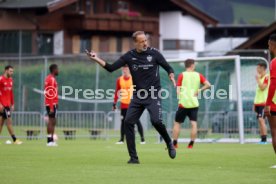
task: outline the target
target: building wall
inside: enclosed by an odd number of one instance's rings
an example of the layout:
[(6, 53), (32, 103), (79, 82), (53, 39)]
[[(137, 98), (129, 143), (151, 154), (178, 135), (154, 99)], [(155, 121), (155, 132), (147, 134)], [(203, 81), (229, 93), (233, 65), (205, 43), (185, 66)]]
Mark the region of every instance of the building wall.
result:
[(193, 17), (188, 15), (183, 15), (182, 12), (178, 11), (174, 11), (172, 12), (162, 12), (161, 11), (159, 20), (160, 22), (160, 47), (162, 51), (164, 48), (163, 44), (163, 40), (194, 40), (194, 47), (193, 51), (202, 51), (204, 50), (205, 40), (205, 27), (200, 21)]
[(84, 53), (84, 48), (81, 48), (81, 46), (85, 41), (91, 47), (86, 47), (86, 49), (96, 51), (94, 52), (111, 53), (124, 53), (131, 49), (133, 46), (131, 37), (130, 37), (119, 35), (112, 34), (108, 35), (104, 35), (94, 34), (85, 38), (85, 40), (84, 41), (81, 35), (82, 34), (75, 34), (71, 36), (72, 41), (71, 48), (73, 54), (77, 54)]
[[(181, 11), (166, 12), (158, 13), (159, 9), (150, 7), (154, 2), (123, 0), (129, 3), (129, 11), (138, 13), (138, 17), (132, 19), (128, 17), (122, 17), (115, 15), (118, 13), (116, 8), (118, 0), (109, 0), (104, 1), (100, 0), (81, 0), (79, 5), (73, 4), (50, 13), (40, 9), (32, 10), (22, 10), (20, 15), (16, 10), (0, 11), (0, 25), (5, 25), (0, 27), (0, 31), (6, 30), (9, 31), (19, 30), (30, 31), (32, 34), (31, 44), (32, 43), (32, 54), (39, 54), (38, 39), (41, 34), (52, 34), (53, 38), (54, 50), (52, 54), (59, 54), (82, 53), (87, 44), (89, 49), (102, 52), (125, 52), (133, 47), (130, 35), (137, 29), (144, 29), (150, 36), (149, 42), (152, 46), (163, 50), (162, 43), (162, 39), (194, 40), (194, 46), (193, 51), (200, 51), (204, 50), (204, 42), (205, 32), (204, 27), (200, 21), (188, 15), (183, 16)], [(102, 20), (104, 16), (117, 16), (117, 21), (122, 22), (121, 27), (117, 30), (106, 20)], [(93, 20), (99, 19), (109, 25), (108, 29), (101, 30), (98, 23), (94, 27)], [(73, 20), (64, 15), (76, 15), (81, 16), (81, 19), (76, 19), (79, 26), (68, 27), (68, 23), (73, 25)], [(106, 2), (111, 3), (114, 10), (113, 12), (106, 12)], [(87, 8), (87, 2), (90, 2), (90, 8)], [(124, 30), (122, 24), (129, 28)], [(87, 38), (82, 38), (85, 32)], [(113, 18), (109, 18), (110, 20), (114, 22)], [(90, 27), (85, 24), (92, 24)], [(91, 21), (86, 22), (82, 19)], [(134, 25), (128, 22), (134, 22)], [(158, 16), (159, 14), (159, 24), (158, 21)], [(63, 50), (61, 47), (63, 44)]]
[[(57, 54), (57, 55), (61, 54), (72, 53), (72, 50), (70, 46), (73, 39), (69, 37), (66, 31), (63, 24), (64, 20), (63, 15), (67, 12), (71, 12), (71, 7), (67, 7), (53, 13), (49, 13), (42, 15), (37, 15), (35, 10), (25, 10), (20, 12), (13, 10), (0, 10), (0, 25), (4, 25), (0, 27), (0, 33), (7, 32), (5, 33), (11, 32), (15, 32), (20, 30), (24, 32), (28, 32), (32, 34), (31, 40), (29, 41), (31, 45), (31, 52), (25, 54), (30, 54), (34, 55), (39, 54), (39, 39), (42, 34), (52, 34), (53, 38), (51, 41), (54, 47), (53, 53), (48, 54)], [(7, 54), (7, 53), (0, 53), (1, 54)], [(67, 49), (69, 45), (70, 49)], [(6, 43), (0, 43), (3, 44), (8, 44)], [(9, 55), (13, 53), (8, 53)]]
[(200, 21), (193, 17), (189, 15), (185, 15), (187, 16), (182, 16), (180, 20), (180, 38), (183, 39), (190, 39), (195, 40), (195, 47), (194, 51), (204, 51), (205, 43), (205, 28), (203, 24)]
[[(51, 40), (53, 43), (53, 54), (57, 55), (62, 54), (70, 54), (72, 53), (77, 54), (83, 52), (83, 34), (87, 34), (89, 41), (90, 49), (101, 52), (124, 52), (132, 48), (131, 36), (132, 31), (136, 31), (134, 27), (130, 30), (114, 30), (110, 29), (102, 32), (97, 30), (99, 29), (94, 27), (89, 29), (76, 26), (72, 29), (66, 27), (66, 23), (72, 21), (64, 15), (71, 14), (75, 14), (79, 12), (85, 13), (84, 19), (101, 14), (106, 16), (111, 15), (116, 16), (117, 6), (117, 2), (120, 0), (111, 0), (107, 1), (97, 0), (96, 1), (92, 0), (90, 2), (91, 7), (88, 10), (86, 4), (88, 0), (81, 0), (79, 5), (72, 5), (46, 14), (43, 9), (22, 10), (20, 13), (16, 10), (0, 10), (0, 25), (5, 25), (0, 27), (0, 35), (2, 31), (12, 32), (20, 30), (30, 32), (32, 36), (30, 40), (31, 48), (31, 52), (26, 54), (31, 54), (33, 55), (40, 54), (39, 44), (42, 39), (41, 35), (52, 34), (53, 38)], [(152, 11), (145, 7), (143, 3), (126, 0), (129, 4), (129, 11), (134, 12), (139, 12), (141, 17), (148, 16), (151, 18), (158, 18), (157, 10)], [(153, 46), (158, 48), (159, 41), (158, 32), (158, 22), (153, 23), (148, 21), (149, 22), (142, 22), (148, 27), (152, 27), (157, 25), (157, 28), (148, 33), (151, 35), (151, 42)], [(108, 13), (105, 8), (107, 2), (112, 3), (113, 11)], [(122, 20), (127, 20), (124, 22), (129, 22), (128, 17), (122, 17)], [(93, 8), (95, 2), (97, 6), (97, 11), (93, 12), (95, 8)], [(7, 54), (5, 53), (0, 53), (1, 54)], [(138, 18), (136, 19), (142, 21)]]

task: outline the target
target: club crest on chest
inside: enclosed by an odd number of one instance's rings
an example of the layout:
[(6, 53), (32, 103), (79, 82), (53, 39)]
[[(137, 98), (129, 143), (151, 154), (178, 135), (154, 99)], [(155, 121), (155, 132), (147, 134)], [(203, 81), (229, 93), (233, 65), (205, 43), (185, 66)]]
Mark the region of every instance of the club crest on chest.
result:
[(150, 55), (149, 56), (148, 54), (147, 59), (150, 63), (152, 60), (152, 56)]

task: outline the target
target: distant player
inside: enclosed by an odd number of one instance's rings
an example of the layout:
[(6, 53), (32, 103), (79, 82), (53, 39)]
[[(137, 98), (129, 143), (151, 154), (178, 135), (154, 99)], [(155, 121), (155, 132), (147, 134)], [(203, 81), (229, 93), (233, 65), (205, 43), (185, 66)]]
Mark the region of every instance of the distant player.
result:
[(270, 125), (272, 140), (272, 142), (275, 153), (276, 155), (276, 94), (275, 96), (276, 88), (276, 47), (276, 34), (272, 34), (269, 39), (268, 44), (269, 50), (273, 56), (275, 58), (271, 60), (270, 67), (270, 82), (268, 91), (268, 95), (265, 108), (265, 114), (268, 118), (269, 123)]
[(6, 120), (6, 122), (7, 128), (9, 133), (13, 140), (14, 144), (19, 144), (17, 145), (23, 144), (21, 143), (23, 142), (16, 138), (16, 137), (13, 130), (12, 125), (11, 113), (14, 109), (14, 104), (13, 85), (13, 80), (12, 78), (14, 70), (12, 66), (10, 65), (9, 65), (5, 67), (4, 75), (0, 76), (0, 133), (1, 133), (3, 126)]
[(148, 46), (147, 37), (143, 31), (135, 31), (132, 36), (135, 48), (129, 51), (112, 64), (109, 64), (97, 56), (96, 52), (87, 52), (87, 53), (91, 60), (97, 63), (110, 72), (112, 72), (127, 64), (130, 70), (135, 88), (132, 99), (126, 114), (125, 123), (126, 138), (129, 155), (130, 157), (129, 164), (140, 164), (136, 150), (134, 126), (146, 108), (149, 111), (151, 122), (154, 127), (159, 133), (165, 141), (167, 146), (169, 156), (173, 159), (176, 157), (176, 152), (165, 126), (162, 121), (162, 115), (161, 98), (159, 96), (161, 89), (159, 68), (160, 66), (165, 69), (169, 78), (175, 86), (174, 71), (159, 51)]
[[(118, 78), (116, 84), (116, 88), (114, 97), (113, 110), (117, 109), (116, 108), (116, 106), (119, 96), (117, 95), (120, 95), (120, 99), (121, 105), (120, 103), (121, 113), (121, 135), (120, 140), (115, 144), (124, 144), (125, 131), (124, 122), (127, 111), (128, 108), (131, 101), (133, 90), (133, 84), (131, 75), (129, 69), (127, 65), (126, 65), (122, 67), (122, 71), (123, 75)], [(136, 123), (136, 124), (138, 128), (138, 131), (141, 137), (141, 144), (145, 144), (146, 143), (144, 137), (143, 128), (141, 123), (138, 119)]]
[(48, 118), (47, 131), (47, 146), (58, 146), (56, 142), (54, 140), (54, 135), (56, 123), (56, 119), (58, 104), (58, 85), (56, 79), (59, 73), (58, 66), (55, 64), (53, 64), (49, 66), (50, 74), (46, 77), (45, 82), (44, 90), (45, 96), (45, 104)]
[[(209, 88), (210, 84), (203, 75), (195, 71), (195, 61), (191, 59), (185, 60), (185, 66), (186, 70), (178, 76), (177, 87), (177, 94), (179, 103), (178, 109), (175, 116), (175, 121), (173, 129), (173, 143), (176, 149), (178, 146), (178, 139), (181, 127), (181, 123), (184, 123), (186, 117), (188, 117), (190, 121), (192, 130), (191, 131), (191, 139), (188, 145), (189, 149), (193, 148), (194, 142), (196, 138), (197, 132), (197, 117), (199, 105), (198, 98), (198, 94), (202, 91)], [(204, 87), (200, 88), (200, 86), (202, 83)]]
[(261, 142), (260, 140), (259, 144), (267, 144), (267, 128), (265, 122), (264, 107), (265, 107), (268, 91), (269, 80), (269, 76), (266, 72), (267, 64), (262, 62), (257, 65), (257, 72), (256, 79), (257, 85), (255, 97), (254, 102), (254, 111), (256, 112), (260, 130)]

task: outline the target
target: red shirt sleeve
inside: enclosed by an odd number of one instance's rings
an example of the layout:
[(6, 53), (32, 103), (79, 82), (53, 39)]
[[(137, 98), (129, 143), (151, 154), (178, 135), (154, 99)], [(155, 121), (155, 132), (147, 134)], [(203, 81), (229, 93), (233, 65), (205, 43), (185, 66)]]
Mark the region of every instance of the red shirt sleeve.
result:
[(178, 75), (177, 84), (177, 86), (182, 86), (183, 74), (184, 73), (182, 73)]
[(11, 104), (13, 107), (14, 103), (14, 97), (13, 88), (11, 91)]
[[(12, 87), (10, 97), (11, 97), (10, 102), (11, 102), (11, 106), (15, 105), (14, 104), (14, 98), (13, 85)], [(11, 79), (12, 84), (13, 84), (13, 80)]]
[(2, 76), (0, 76), (0, 101), (1, 105), (3, 105), (2, 98)]
[[(55, 88), (54, 85), (54, 79), (51, 77), (47, 77), (46, 81), (45, 82), (45, 90), (49, 89), (53, 89)], [(54, 102), (53, 98), (47, 98), (47, 96), (46, 94), (47, 102), (51, 111), (55, 110), (54, 109)], [(47, 90), (46, 93), (48, 93)]]
[(264, 80), (263, 84), (268, 84), (269, 79), (267, 75)]
[(270, 85), (268, 91), (268, 95), (266, 103), (266, 106), (271, 106), (272, 104), (272, 99), (275, 93), (275, 91), (274, 87)]
[(3, 79), (1, 75), (0, 77), (0, 101), (1, 105), (3, 105), (3, 101), (2, 100), (3, 96), (2, 92), (3, 94), (2, 89), (3, 89), (2, 84), (3, 86), (2, 81), (3, 83), (2, 79)]
[(116, 87), (114, 97), (114, 104), (116, 104), (118, 100), (119, 96), (118, 98), (118, 93), (121, 88), (120, 83), (120, 78), (118, 78), (116, 82)]
[[(274, 95), (274, 91), (272, 88), (271, 90), (269, 86), (268, 91), (268, 95), (266, 103), (267, 106), (270, 106), (272, 103), (271, 104), (272, 100), (272, 99)], [(263, 84), (268, 84), (269, 81), (269, 77), (267, 76), (264, 80)]]
[(207, 81), (205, 77), (201, 74), (199, 74), (200, 76), (200, 83), (203, 84)]

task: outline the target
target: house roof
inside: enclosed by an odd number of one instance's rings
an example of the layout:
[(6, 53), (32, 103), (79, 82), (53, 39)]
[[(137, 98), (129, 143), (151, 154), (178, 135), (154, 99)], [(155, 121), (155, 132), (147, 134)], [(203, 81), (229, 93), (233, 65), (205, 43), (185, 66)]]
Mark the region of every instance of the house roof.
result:
[(273, 23), (267, 27), (258, 32), (254, 35), (251, 37), (246, 41), (235, 48), (236, 49), (246, 49), (250, 48), (257, 43), (263, 41), (265, 38), (267, 43), (267, 40), (270, 34), (275, 33), (276, 31), (276, 22), (275, 22)]
[(49, 12), (51, 12), (63, 7), (64, 7), (77, 1), (78, 0), (0, 0), (0, 9), (21, 9), (40, 8), (47, 8)]
[(232, 38), (226, 37), (222, 37), (212, 42), (205, 47), (205, 51), (230, 51), (234, 48), (248, 40), (249, 39), (244, 37)]
[(188, 2), (189, 1), (183, 0), (169, 0), (173, 3), (184, 10), (201, 21), (206, 25), (214, 25), (214, 26), (218, 24), (218, 20), (217, 20), (211, 16), (201, 10)]

